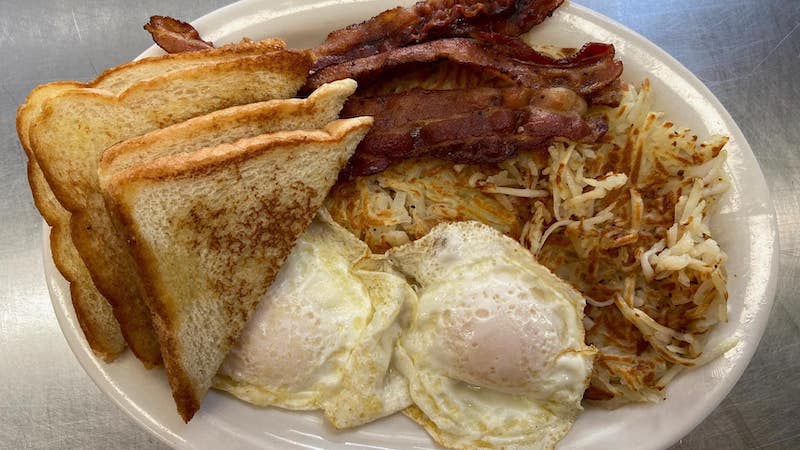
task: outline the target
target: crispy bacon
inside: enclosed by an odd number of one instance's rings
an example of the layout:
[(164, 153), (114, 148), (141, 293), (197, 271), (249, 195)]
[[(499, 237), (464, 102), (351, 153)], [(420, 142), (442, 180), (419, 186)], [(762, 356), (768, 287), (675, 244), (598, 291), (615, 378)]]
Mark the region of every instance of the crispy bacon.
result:
[[(602, 59), (606, 57), (609, 50), (613, 53), (613, 49), (606, 44), (589, 43), (571, 56), (562, 58), (554, 58), (536, 51), (523, 41), (518, 38), (496, 33), (481, 32), (475, 36), (482, 41), (498, 44), (495, 48), (513, 58), (537, 64), (556, 66), (565, 68), (572, 67), (577, 67), (588, 64), (592, 58)], [(614, 81), (587, 96), (587, 100), (592, 104), (617, 106), (621, 98), (621, 82), (617, 77)]]
[(213, 44), (203, 40), (196, 29), (191, 25), (185, 22), (169, 17), (163, 16), (152, 16), (149, 23), (144, 25), (144, 29), (150, 33), (155, 43), (164, 50), (169, 53), (176, 53), (213, 48)]
[(602, 118), (585, 118), (587, 105), (582, 98), (570, 90), (562, 88), (534, 89), (516, 88), (481, 88), (457, 90), (425, 90), (417, 88), (398, 94), (375, 97), (350, 99), (342, 112), (342, 118), (370, 114), (375, 120), (373, 127), (361, 143), (343, 176), (350, 177), (378, 173), (393, 163), (410, 157), (431, 156), (460, 163), (498, 163), (513, 156), (519, 148), (538, 148), (557, 137), (593, 142), (602, 136), (608, 128)]
[(407, 8), (399, 7), (385, 11), (369, 20), (330, 33), (325, 41), (316, 48), (315, 52), (319, 57), (313, 71), (335, 64), (377, 54), (392, 49), (442, 38), (459, 37), (468, 37), (478, 32), (487, 31), (515, 36), (526, 32), (549, 16), (562, 4), (564, 0), (501, 0), (487, 1), (465, 0), (426, 0)]
[(517, 37), (509, 36), (497, 33), (481, 32), (475, 35), (476, 39), (487, 44), (493, 44), (490, 48), (514, 59), (543, 66), (576, 67), (583, 65), (595, 58), (602, 59), (608, 56), (614, 57), (614, 47), (609, 44), (590, 43), (586, 44), (578, 51), (571, 50), (572, 56), (556, 58), (536, 50)]
[(617, 80), (591, 95), (588, 99), (589, 103), (596, 105), (618, 106), (622, 97), (622, 83), (620, 79)]
[[(614, 60), (614, 45), (589, 43), (569, 57), (554, 58), (534, 50), (516, 37), (550, 15), (564, 0), (426, 0), (408, 8), (393, 8), (367, 21), (331, 33), (326, 41), (314, 50), (319, 58), (307, 81), (306, 90), (315, 89), (325, 83), (345, 78), (354, 78), (361, 84), (360, 93), (370, 82), (402, 67), (402, 73), (431, 62), (439, 62), (481, 71), (494, 87), (446, 90), (411, 89), (401, 93), (370, 97), (353, 97), (345, 106), (341, 117), (375, 116), (374, 126), (361, 143), (343, 175), (349, 177), (378, 173), (392, 163), (411, 157), (430, 156), (460, 163), (498, 163), (512, 156), (521, 148), (541, 148), (557, 136), (592, 143), (606, 132), (608, 126), (602, 117), (586, 117), (587, 101), (612, 103), (617, 100), (622, 63)], [(160, 46), (169, 52), (188, 51), (211, 47), (191, 25), (166, 17), (154, 16), (145, 27)]]
[(567, 58), (556, 60), (532, 50), (523, 58), (518, 55), (519, 49), (513, 48), (494, 43), (487, 43), (465, 38), (452, 38), (439, 40), (391, 50), (371, 56), (327, 67), (311, 75), (307, 82), (307, 88), (314, 89), (325, 83), (344, 78), (354, 78), (360, 83), (369, 81), (384, 72), (407, 64), (428, 63), (439, 60), (446, 60), (492, 72), (514, 81), (521, 86), (529, 88), (564, 87), (571, 89), (583, 96), (590, 96), (616, 81), (622, 71), (622, 62), (614, 60), (614, 46), (609, 44), (588, 43), (575, 54)]

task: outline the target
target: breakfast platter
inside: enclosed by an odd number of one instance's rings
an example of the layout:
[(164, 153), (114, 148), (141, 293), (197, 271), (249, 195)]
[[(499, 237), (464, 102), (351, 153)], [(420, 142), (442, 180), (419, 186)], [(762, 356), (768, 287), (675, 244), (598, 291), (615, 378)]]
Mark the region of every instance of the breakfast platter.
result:
[[(686, 126), (699, 136), (726, 135), (724, 172), (730, 184), (709, 224), (715, 240), (727, 255), (727, 318), (710, 331), (705, 349), (722, 348), (717, 357), (698, 367), (675, 372), (665, 391), (664, 401), (627, 404), (611, 409), (587, 402), (568, 434), (557, 444), (557, 448), (610, 448), (619, 449), (666, 448), (687, 434), (718, 406), (738, 380), (755, 352), (770, 313), (776, 283), (778, 246), (775, 217), (765, 179), (742, 132), (712, 93), (680, 63), (635, 32), (578, 4), (567, 2), (525, 36), (526, 41), (576, 49), (587, 42), (612, 43), (625, 68), (621, 80), (634, 86), (649, 80), (653, 109)], [(187, 424), (176, 413), (170, 386), (162, 368), (146, 370), (130, 351), (107, 364), (95, 355), (83, 335), (71, 298), (69, 284), (58, 271), (50, 248), (50, 226), (43, 227), (47, 282), (58, 321), (73, 353), (99, 388), (135, 421), (168, 444), (178, 448), (441, 448), (406, 415), (394, 414), (357, 427), (341, 430), (332, 427), (322, 413), (253, 406), (217, 389), (209, 391), (200, 408)], [(282, 38), (290, 49), (314, 47), (324, 40), (329, 31), (366, 20), (398, 4), (394, 1), (352, 0), (281, 2), (242, 0), (191, 22), (204, 39), (218, 45), (249, 39)], [(143, 58), (164, 54), (155, 45), (138, 57)], [(390, 253), (398, 267), (403, 268), (402, 252)], [(348, 119), (354, 128), (365, 126), (366, 120)], [(462, 238), (457, 233), (440, 242), (452, 242)], [(671, 345), (666, 347), (681, 354), (688, 351)], [(241, 390), (221, 387), (240, 396)], [(488, 234), (482, 242), (496, 239)], [(421, 299), (423, 289), (416, 287)], [(440, 233), (454, 232), (437, 228)]]

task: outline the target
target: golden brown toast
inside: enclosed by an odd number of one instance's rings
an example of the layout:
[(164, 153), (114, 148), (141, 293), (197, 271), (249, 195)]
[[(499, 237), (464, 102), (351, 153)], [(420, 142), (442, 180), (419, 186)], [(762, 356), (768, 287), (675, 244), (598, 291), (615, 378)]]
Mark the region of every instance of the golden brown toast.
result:
[[(97, 356), (108, 362), (113, 361), (125, 348), (125, 342), (118, 324), (107, 301), (97, 290), (69, 235), (64, 233), (51, 233), (50, 238), (51, 249), (55, 265), (70, 285), (70, 293), (77, 320), (85, 336), (90, 347)], [(28, 156), (27, 173), (35, 205), (50, 227), (66, 229), (69, 224), (69, 214), (54, 197), (31, 151), (28, 136), (29, 127), (39, 114), (43, 100), (75, 87), (78, 83), (63, 82), (49, 84), (46, 89), (40, 88), (35, 89), (18, 111), (16, 123), (20, 143)]]
[[(97, 160), (105, 148), (119, 141), (225, 107), (269, 99), (291, 97), (303, 82), (312, 60), (307, 53), (282, 50), (264, 51), (264, 47), (274, 48), (282, 46), (278, 40), (265, 44), (245, 42), (243, 50), (236, 50), (233, 46), (188, 54), (170, 55), (134, 62), (106, 72), (93, 84), (66, 90), (42, 103), (41, 112), (29, 128), (30, 148), (56, 198), (71, 214), (69, 228), (62, 225), (54, 228), (52, 233), (69, 235), (83, 260), (98, 290), (110, 301), (127, 343), (147, 367), (160, 363), (160, 353), (148, 312), (142, 300), (143, 292), (133, 263), (110, 220), (97, 185)], [(119, 92), (99, 88), (100, 86), (109, 86)]]
[(242, 139), (278, 131), (318, 129), (337, 119), (348, 97), (355, 92), (357, 85), (354, 80), (346, 79), (326, 84), (314, 91), (305, 99), (274, 100), (226, 108), (124, 141), (110, 147), (103, 152), (99, 165), (99, 175), (102, 187), (104, 178), (125, 169), (162, 157), (233, 142)]
[(277, 132), (240, 140), (235, 143), (176, 153), (101, 176), (110, 208), (125, 230), (126, 238), (142, 274), (170, 383), (179, 413), (187, 422), (199, 408), (216, 372), (299, 236), (307, 227), (337, 178), (338, 174), (372, 124), (370, 117), (334, 121), (321, 130)]
[[(112, 361), (124, 350), (125, 344), (120, 327), (113, 315), (112, 308), (96, 288), (68, 233), (56, 231), (69, 229), (70, 214), (60, 204), (49, 187), (30, 147), (28, 134), (30, 125), (38, 119), (44, 101), (70, 89), (81, 88), (99, 88), (118, 93), (140, 80), (155, 77), (171, 70), (177, 70), (215, 61), (222, 61), (285, 49), (285, 44), (281, 40), (272, 39), (257, 42), (249, 41), (221, 47), (202, 58), (189, 54), (157, 56), (121, 65), (107, 70), (92, 82), (53, 82), (35, 88), (18, 110), (16, 126), (20, 142), (28, 158), (27, 172), (35, 205), (49, 225), (54, 228), (50, 238), (52, 254), (56, 266), (70, 285), (71, 298), (77, 319), (93, 352), (106, 361)], [(135, 351), (143, 360), (148, 367), (161, 362), (157, 346), (153, 346), (152, 332), (127, 329), (130, 340), (136, 342)]]

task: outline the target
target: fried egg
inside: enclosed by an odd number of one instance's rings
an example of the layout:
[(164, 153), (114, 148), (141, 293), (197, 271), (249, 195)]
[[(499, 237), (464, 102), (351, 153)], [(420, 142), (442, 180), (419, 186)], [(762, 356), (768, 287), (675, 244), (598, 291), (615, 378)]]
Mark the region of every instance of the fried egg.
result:
[(595, 349), (584, 345), (583, 310), (586, 301), (576, 290), (536, 262), (533, 256), (517, 242), (478, 222), (459, 222), (439, 225), (423, 238), (387, 252), (388, 259), (415, 284), (419, 301), (409, 327), (399, 340), (396, 352), (397, 369), (408, 379), (409, 391), (415, 406), (408, 409), (407, 414), (422, 425), (438, 443), (451, 448), (551, 448), (567, 433), (581, 410), (580, 402), (591, 375)]
[(416, 297), (410, 287), (402, 277), (382, 267), (379, 261), (372, 259), (366, 244), (338, 225), (323, 210), (301, 237), (241, 335), (238, 343), (225, 360), (215, 380), (215, 386), (255, 405), (280, 407), (298, 410), (321, 409), (335, 427), (352, 427), (406, 408), (411, 403), (404, 379), (390, 368), (393, 349)]

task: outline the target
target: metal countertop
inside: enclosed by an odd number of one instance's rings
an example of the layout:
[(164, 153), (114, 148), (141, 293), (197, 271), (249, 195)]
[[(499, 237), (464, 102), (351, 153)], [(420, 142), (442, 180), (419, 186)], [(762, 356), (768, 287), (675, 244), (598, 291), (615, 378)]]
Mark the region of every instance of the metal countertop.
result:
[[(135, 424), (109, 401), (85, 374), (67, 346), (56, 321), (45, 284), (42, 261), (41, 218), (33, 206), (25, 174), (25, 157), (18, 144), (14, 125), (16, 108), (35, 85), (58, 79), (89, 80), (105, 68), (126, 62), (152, 43), (141, 27), (151, 14), (169, 15), (190, 20), (229, 3), (225, 0), (126, 1), (122, 0), (0, 0), (0, 237), (0, 448), (163, 448), (163, 444)], [(767, 178), (777, 214), (781, 252), (777, 296), (765, 336), (746, 372), (723, 403), (700, 425), (674, 447), (680, 449), (800, 448), (800, 299), (800, 44), (800, 0), (636, 0), (582, 0), (577, 1), (630, 27), (656, 43), (694, 72), (718, 97), (744, 131)]]

